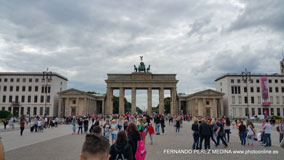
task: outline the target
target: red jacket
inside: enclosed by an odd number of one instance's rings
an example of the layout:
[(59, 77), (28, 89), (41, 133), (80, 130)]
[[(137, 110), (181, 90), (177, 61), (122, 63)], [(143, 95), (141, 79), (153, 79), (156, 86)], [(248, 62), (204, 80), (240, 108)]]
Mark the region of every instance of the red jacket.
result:
[(154, 131), (153, 126), (149, 126), (148, 129), (149, 134), (154, 134)]

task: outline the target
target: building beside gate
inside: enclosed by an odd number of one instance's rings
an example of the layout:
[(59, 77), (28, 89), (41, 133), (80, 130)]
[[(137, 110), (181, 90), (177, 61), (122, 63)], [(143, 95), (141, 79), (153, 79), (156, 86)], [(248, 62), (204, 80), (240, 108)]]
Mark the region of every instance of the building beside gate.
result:
[(35, 115), (42, 116), (55, 117), (58, 113), (58, 92), (66, 90), (67, 86), (67, 78), (55, 72), (51, 73), (50, 71), (50, 76), (48, 79), (44, 78), (43, 73), (41, 72), (0, 72), (0, 106), (2, 110), (6, 110), (10, 112), (15, 116), (18, 117), (22, 115), (37, 116)]

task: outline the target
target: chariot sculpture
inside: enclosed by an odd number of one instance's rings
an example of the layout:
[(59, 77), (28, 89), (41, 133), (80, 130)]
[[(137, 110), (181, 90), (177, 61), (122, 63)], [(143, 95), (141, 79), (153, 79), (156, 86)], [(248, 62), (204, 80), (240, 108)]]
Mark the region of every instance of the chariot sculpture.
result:
[(148, 65), (147, 69), (143, 61), (143, 56), (140, 56), (140, 60), (141, 60), (140, 64), (137, 69), (136, 65), (134, 65), (134, 71), (137, 72), (142, 72), (147, 73), (145, 72), (150, 72), (150, 65)]

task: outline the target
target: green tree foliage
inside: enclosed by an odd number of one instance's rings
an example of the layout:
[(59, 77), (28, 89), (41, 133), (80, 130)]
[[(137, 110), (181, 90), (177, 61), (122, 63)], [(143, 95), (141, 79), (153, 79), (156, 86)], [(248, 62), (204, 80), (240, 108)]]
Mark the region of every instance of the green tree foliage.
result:
[(94, 91), (89, 91), (86, 93), (92, 94), (96, 94), (96, 92)]
[(9, 118), (13, 115), (9, 112), (7, 111), (2, 111), (4, 110), (0, 111), (0, 119)]
[[(119, 97), (113, 96), (113, 113), (118, 114), (119, 112)], [(131, 113), (131, 105), (133, 105), (129, 102), (128, 102), (126, 98), (124, 98), (125, 110), (125, 112)], [(136, 112), (140, 113), (144, 113), (143, 112), (139, 107), (136, 107)]]
[[(170, 109), (171, 99), (170, 97), (166, 97), (164, 100), (164, 107), (166, 115), (168, 113), (170, 113)], [(159, 113), (159, 105), (158, 103), (157, 107), (153, 107), (152, 110), (152, 112)]]

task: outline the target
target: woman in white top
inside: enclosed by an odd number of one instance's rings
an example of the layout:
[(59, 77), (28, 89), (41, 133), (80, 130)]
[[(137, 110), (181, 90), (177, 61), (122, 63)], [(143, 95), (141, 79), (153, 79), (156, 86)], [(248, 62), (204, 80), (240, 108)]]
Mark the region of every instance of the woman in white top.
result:
[[(248, 127), (247, 125), (248, 133), (247, 140), (248, 144), (246, 145), (250, 145), (253, 146), (254, 136), (255, 135), (254, 126), (251, 122), (248, 122)], [(251, 140), (251, 143), (248, 141)]]
[[(225, 135), (226, 133), (225, 138), (226, 138), (228, 143), (229, 143), (230, 136), (229, 136), (231, 132), (230, 131), (230, 125), (231, 125), (229, 117), (227, 117), (226, 120), (224, 129), (225, 131)], [(227, 134), (227, 138), (226, 136)]]

